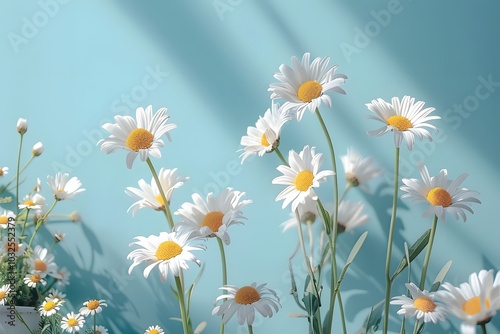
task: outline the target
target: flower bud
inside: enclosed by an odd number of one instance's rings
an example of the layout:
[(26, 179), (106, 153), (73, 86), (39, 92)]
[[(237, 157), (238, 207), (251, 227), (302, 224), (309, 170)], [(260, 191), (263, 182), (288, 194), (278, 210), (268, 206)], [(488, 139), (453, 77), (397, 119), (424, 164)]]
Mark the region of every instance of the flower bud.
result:
[(54, 236), (54, 241), (57, 243), (61, 242), (64, 238), (65, 237), (65, 233), (55, 233)]
[(81, 221), (81, 216), (78, 211), (74, 211), (70, 213), (69, 217), (72, 222), (76, 223)]
[(21, 134), (22, 134), (26, 133), (28, 128), (27, 121), (27, 120), (23, 118), (19, 118), (17, 124), (17, 131)]
[(35, 143), (32, 149), (32, 154), (35, 156), (39, 156), (43, 153), (44, 149), (43, 144), (40, 142), (36, 142), (38, 143)]

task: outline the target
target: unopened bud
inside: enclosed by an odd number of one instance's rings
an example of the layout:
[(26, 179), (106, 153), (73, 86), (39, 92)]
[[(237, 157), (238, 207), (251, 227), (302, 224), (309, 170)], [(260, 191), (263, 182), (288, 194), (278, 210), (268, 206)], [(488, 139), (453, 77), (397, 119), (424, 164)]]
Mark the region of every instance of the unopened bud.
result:
[(80, 222), (81, 220), (81, 215), (76, 211), (74, 211), (69, 214), (69, 216), (70, 220), (75, 223)]
[(64, 233), (55, 233), (54, 236), (54, 241), (57, 243), (61, 242), (63, 239), (65, 235)]
[(17, 131), (21, 134), (22, 134), (26, 133), (28, 128), (27, 121), (27, 120), (23, 118), (19, 118), (17, 124)]
[(44, 149), (43, 144), (40, 142), (36, 142), (38, 143), (35, 143), (32, 149), (32, 154), (35, 156), (39, 156), (43, 153)]

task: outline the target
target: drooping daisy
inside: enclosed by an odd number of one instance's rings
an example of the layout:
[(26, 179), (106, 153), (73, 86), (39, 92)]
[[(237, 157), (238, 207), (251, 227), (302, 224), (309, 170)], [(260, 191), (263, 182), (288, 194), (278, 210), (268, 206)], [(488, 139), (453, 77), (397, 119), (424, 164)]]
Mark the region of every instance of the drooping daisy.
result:
[(250, 200), (242, 200), (242, 196), (246, 196), (244, 192), (236, 191), (231, 188), (226, 188), (217, 195), (209, 193), (206, 198), (206, 203), (200, 195), (196, 193), (192, 195), (193, 203), (184, 203), (174, 214), (181, 217), (182, 221), (176, 225), (176, 229), (182, 232), (193, 233), (193, 236), (202, 237), (219, 237), (226, 245), (230, 244), (230, 238), (227, 230), (231, 225), (238, 224), (243, 224), (242, 219), (246, 219), (242, 214), (241, 208), (253, 202)]
[(46, 297), (44, 301), (40, 307), (39, 306), (39, 311), (41, 316), (45, 316), (47, 317), (57, 313), (62, 305), (63, 301), (57, 298)]
[(273, 179), (272, 184), (279, 184), (288, 186), (276, 197), (276, 201), (284, 199), (282, 207), (284, 208), (290, 203), (292, 203), (292, 211), (296, 210), (299, 203), (304, 203), (305, 198), (309, 197), (314, 200), (317, 200), (317, 196), (313, 188), (318, 187), (320, 183), (326, 182), (326, 177), (335, 174), (330, 170), (318, 171), (319, 168), (323, 161), (322, 154), (316, 154), (314, 147), (305, 146), (303, 150), (298, 154), (292, 150), (289, 153), (288, 162), (289, 166), (281, 165), (277, 167), (277, 170), (284, 174)]
[(265, 113), (263, 117), (259, 116), (255, 127), (247, 127), (247, 135), (242, 137), (240, 143), (244, 148), (240, 150), (244, 152), (240, 156), (242, 164), (245, 159), (254, 154), (258, 154), (261, 158), (265, 153), (269, 153), (273, 151), (278, 147), (280, 138), (281, 129), (283, 125), (294, 117), (293, 113), (285, 112), (281, 112), (279, 104), (272, 102), (272, 106)]
[(105, 300), (99, 300), (93, 299), (87, 301), (83, 303), (83, 306), (79, 311), (80, 314), (86, 317), (90, 315), (94, 315), (99, 313), (102, 311), (102, 307), (107, 307), (107, 304)]
[(43, 278), (42, 278), (40, 274), (34, 274), (28, 273), (24, 279), (24, 283), (29, 287), (31, 288), (35, 288), (39, 285), (45, 286), (46, 284), (46, 280)]
[(139, 155), (142, 161), (146, 161), (149, 155), (158, 158), (162, 157), (159, 148), (164, 146), (164, 142), (161, 138), (164, 134), (170, 141), (169, 131), (177, 127), (175, 124), (167, 124), (169, 117), (166, 113), (167, 108), (160, 108), (153, 116), (152, 106), (148, 106), (145, 110), (141, 107), (136, 109), (136, 119), (130, 116), (125, 116), (117, 115), (114, 117), (116, 124), (106, 123), (102, 127), (110, 133), (109, 137), (100, 141), (101, 150), (109, 154), (121, 149), (125, 149), (129, 152), (126, 158), (126, 165), (130, 170), (136, 157)]
[(20, 243), (16, 240), (12, 240), (12, 238), (7, 236), (4, 236), (1, 241), (0, 244), (0, 255), (7, 254), (14, 254), (15, 258), (23, 255), (26, 249), (26, 244), (22, 243)]
[(224, 300), (221, 305), (215, 307), (212, 312), (212, 315), (223, 316), (223, 322), (227, 323), (235, 313), (237, 313), (238, 323), (242, 326), (245, 322), (250, 326), (254, 323), (256, 309), (263, 317), (273, 317), (273, 308), (276, 313), (281, 306), (279, 302), (279, 298), (274, 291), (266, 287), (265, 283), (258, 286), (255, 282), (248, 286), (238, 287), (231, 285), (225, 285), (219, 289), (227, 291), (227, 293), (217, 297), (215, 303)]
[(304, 53), (301, 63), (295, 56), (291, 58), (293, 68), (283, 64), (279, 67), (280, 73), (276, 73), (274, 77), (281, 82), (271, 84), (268, 91), (272, 92), (271, 99), (281, 98), (286, 101), (282, 107), (283, 112), (290, 110), (297, 110), (297, 120), (300, 121), (306, 108), (307, 108), (313, 113), (323, 103), (331, 108), (331, 98), (326, 93), (330, 91), (334, 91), (345, 95), (345, 91), (340, 87), (348, 77), (342, 74), (335, 74), (338, 65), (328, 67), (329, 57), (321, 58), (317, 57), (310, 63), (310, 53)]
[(47, 276), (47, 275), (58, 278), (59, 276), (56, 263), (54, 261), (54, 256), (48, 252), (48, 249), (44, 248), (37, 244), (33, 250), (33, 253), (28, 260), (32, 273), (38, 274), (43, 278)]
[(372, 101), (365, 106), (376, 115), (370, 115), (366, 117), (384, 123), (384, 126), (376, 130), (366, 132), (372, 136), (380, 136), (390, 131), (394, 132), (394, 138), (395, 146), (399, 148), (403, 139), (405, 140), (409, 150), (412, 150), (415, 140), (416, 135), (421, 139), (425, 137), (432, 142), (432, 137), (427, 128), (437, 130), (437, 128), (431, 124), (426, 122), (442, 118), (437, 116), (429, 116), (435, 109), (431, 107), (423, 109), (425, 103), (422, 101), (415, 102), (415, 98), (408, 96), (404, 96), (401, 101), (396, 97), (392, 97), (392, 103), (388, 103), (380, 98)]
[[(127, 187), (125, 192), (130, 196), (139, 199), (129, 207), (128, 211), (132, 210), (133, 217), (140, 208), (151, 208), (155, 210), (163, 210), (165, 207), (161, 194), (154, 178), (152, 178), (150, 185), (144, 180), (142, 179), (138, 181), (140, 189), (132, 187)], [(158, 178), (162, 189), (168, 202), (170, 201), (173, 191), (183, 185), (190, 177), (182, 177), (176, 173), (177, 168), (171, 169), (165, 169), (161, 168), (158, 174)]]
[(190, 237), (189, 233), (185, 233), (171, 232), (172, 233), (161, 232), (159, 236), (151, 235), (148, 238), (141, 236), (136, 237), (137, 241), (130, 244), (130, 246), (137, 245), (141, 247), (132, 251), (127, 257), (127, 259), (132, 259), (133, 263), (129, 268), (129, 275), (134, 267), (142, 263), (148, 264), (143, 273), (145, 278), (147, 278), (152, 269), (158, 265), (159, 270), (162, 281), (167, 281), (169, 269), (174, 276), (179, 276), (181, 269), (190, 269), (185, 261), (192, 261), (201, 266), (201, 262), (190, 252), (194, 250), (205, 250), (201, 245), (190, 245)]
[(426, 216), (431, 215), (435, 215), (442, 221), (446, 221), (446, 214), (451, 214), (458, 220), (461, 216), (465, 223), (466, 219), (465, 210), (473, 213), (469, 203), (481, 203), (475, 196), (480, 193), (465, 188), (459, 188), (463, 181), (467, 178), (468, 174), (462, 174), (456, 179), (452, 181), (448, 179), (448, 173), (446, 169), (442, 169), (437, 176), (430, 177), (427, 167), (422, 164), (419, 167), (422, 180), (402, 178), (402, 182), (406, 185), (399, 188), (406, 193), (401, 196), (401, 198), (410, 198), (415, 203), (427, 203), (429, 206), (423, 215)]
[(346, 200), (342, 200), (339, 204), (338, 209), (338, 215), (337, 220), (339, 232), (340, 233), (349, 231), (361, 225), (366, 223), (369, 219), (368, 215), (364, 213), (364, 204), (361, 202), (354, 202)]
[(68, 179), (70, 174), (58, 172), (55, 177), (48, 176), (48, 183), (51, 189), (55, 199), (59, 201), (72, 198), (77, 194), (86, 190), (84, 188), (80, 188), (82, 184), (77, 177), (73, 177), (70, 179)]
[(8, 174), (8, 172), (9, 168), (7, 167), (3, 167), (1, 168), (0, 169), (0, 177)]
[[(321, 219), (321, 216), (318, 210), (318, 206), (317, 202), (309, 197), (306, 197), (304, 203), (299, 203), (297, 208), (299, 216), (300, 222), (304, 224), (311, 223), (311, 224), (315, 222), (317, 218)], [(284, 222), (280, 225), (284, 232), (289, 229), (298, 226), (297, 218), (295, 212), (290, 212), (290, 219)], [(329, 209), (325, 208), (327, 211)]]
[(72, 312), (66, 315), (66, 316), (62, 318), (61, 323), (61, 328), (65, 331), (70, 333), (74, 333), (77, 332), (82, 329), (85, 322), (84, 317), (80, 314)]
[(13, 211), (4, 209), (0, 207), (0, 228), (7, 229), (9, 226), (9, 221), (11, 226), (14, 226), (16, 216)]
[(6, 301), (8, 296), (11, 291), (10, 284), (4, 284), (0, 289), (0, 305), (5, 305)]
[(163, 334), (164, 332), (164, 331), (160, 326), (156, 325), (154, 326), (149, 326), (147, 330), (146, 330), (144, 334)]
[(341, 159), (345, 173), (346, 180), (350, 186), (356, 187), (358, 186), (365, 191), (370, 192), (366, 184), (371, 180), (383, 173), (383, 170), (379, 168), (373, 161), (372, 157), (364, 157), (360, 154), (353, 148), (348, 148), (347, 155), (341, 156)]
[(108, 330), (104, 326), (98, 325), (97, 327), (96, 325), (95, 332), (94, 330), (93, 334), (108, 334)]
[(413, 283), (407, 283), (405, 284), (411, 295), (411, 298), (405, 295), (393, 297), (390, 303), (392, 305), (401, 305), (401, 307), (397, 313), (405, 316), (405, 318), (415, 317), (419, 320), (423, 319), (424, 323), (431, 322), (435, 323), (445, 320), (447, 315), (444, 306), (435, 300), (436, 296), (434, 292), (429, 292), (426, 290), (422, 291)]
[(479, 324), (484, 324), (490, 321), (500, 307), (500, 272), (497, 273), (494, 279), (493, 274), (493, 270), (482, 270), (477, 273), (472, 273), (469, 277), (469, 281), (462, 283), (458, 288), (447, 282), (441, 284), (441, 289), (437, 292), (437, 296), (440, 301), (444, 303), (448, 311), (463, 321), (461, 325), (461, 329), (462, 333), (475, 333), (475, 326)]

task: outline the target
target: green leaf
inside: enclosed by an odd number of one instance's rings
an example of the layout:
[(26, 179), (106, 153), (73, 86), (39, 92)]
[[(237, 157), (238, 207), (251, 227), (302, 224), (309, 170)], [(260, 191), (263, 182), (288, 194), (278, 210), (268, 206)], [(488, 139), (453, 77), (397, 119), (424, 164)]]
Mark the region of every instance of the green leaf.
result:
[(407, 261), (406, 256), (402, 258), (401, 262), (400, 263), (395, 272), (389, 281), (393, 282), (394, 280), (408, 265), (410, 263), (414, 260), (427, 245), (429, 241), (429, 237), (431, 229), (429, 229), (415, 242), (409, 250), (409, 262)]
[(346, 273), (348, 268), (353, 261), (363, 244), (367, 236), (368, 232), (366, 230), (358, 239), (351, 251), (342, 270), (336, 287), (334, 288), (337, 292), (339, 288), (342, 281)]
[(452, 264), (452, 262), (451, 260), (446, 263), (436, 277), (431, 287), (430, 292), (437, 291), (442, 283)]
[(371, 308), (370, 312), (364, 323), (364, 325), (355, 333), (358, 334), (373, 334), (377, 331), (381, 321), (384, 307), (384, 302), (383, 300)]
[(324, 224), (327, 235), (330, 235), (331, 231), (331, 220), (329, 214), (324, 208), (321, 202), (321, 201), (318, 200), (317, 202), (320, 210), (318, 211), (320, 212), (323, 219)]
[(306, 310), (306, 308), (301, 304), (299, 299), (298, 298), (297, 287), (296, 282), (294, 276), (292, 264), (290, 258), (289, 263), (289, 268), (291, 280), (291, 285), (292, 285), (290, 293), (293, 297), (296, 303), (301, 309)]

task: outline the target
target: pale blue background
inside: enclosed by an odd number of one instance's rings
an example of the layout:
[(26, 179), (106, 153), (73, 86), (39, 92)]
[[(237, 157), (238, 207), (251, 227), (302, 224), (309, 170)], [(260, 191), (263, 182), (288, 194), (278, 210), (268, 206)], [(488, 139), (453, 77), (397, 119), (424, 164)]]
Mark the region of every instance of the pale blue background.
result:
[[(151, 179), (147, 166), (137, 160), (132, 171), (126, 168), (124, 151), (106, 157), (95, 144), (106, 133), (99, 127), (117, 114), (132, 114), (137, 106), (167, 107), (173, 123), (179, 125), (172, 133), (173, 141), (162, 150), (162, 160), (152, 160), (157, 167), (175, 168), (192, 179), (176, 193), (171, 206), (175, 207), (190, 199), (192, 191), (206, 192), (228, 186), (244, 191), (255, 203), (245, 209), (247, 224), (230, 229), (232, 244), (226, 249), (230, 283), (237, 285), (266, 282), (281, 295), (283, 308), (273, 318), (255, 321), (254, 333), (307, 333), (306, 319), (289, 319), (286, 314), (297, 310), (289, 294), (287, 260), (297, 243), (295, 232), (282, 233), (279, 224), (289, 216), (274, 199), (282, 188), (271, 184), (278, 158), (272, 155), (240, 165), (237, 151), (241, 138), (270, 105), (267, 89), (281, 63), (290, 64), (290, 56), (311, 52), (313, 57), (329, 57), (349, 79), (344, 86), (347, 96), (335, 95), (333, 109), (321, 108), (340, 156), (351, 145), (366, 155), (373, 155), (388, 174), (371, 185), (373, 195), (352, 191), (349, 198), (366, 200), (370, 224), (340, 238), (340, 254), (344, 259), (350, 246), (365, 229), (371, 234), (342, 286), (350, 332), (356, 331), (371, 306), (383, 298), (383, 267), (389, 214), (394, 151), (391, 136), (371, 139), (364, 132), (379, 125), (365, 118), (369, 112), (364, 105), (374, 98), (411, 95), (435, 108), (444, 119), (436, 123), (442, 130), (433, 144), (419, 143), (413, 152), (401, 149), (402, 177), (419, 177), (414, 163), (423, 159), (433, 174), (446, 167), (452, 179), (464, 172), (471, 174), (463, 185), (480, 192), (483, 205), (476, 205), (466, 224), (451, 219), (439, 225), (429, 273), (432, 278), (450, 258), (454, 263), (447, 279), (455, 284), (465, 281), (471, 272), (500, 267), (498, 244), (498, 125), (499, 85), (477, 91), (482, 79), (500, 81), (499, 5), (497, 1), (333, 1), (258, 1), (242, 0), (198, 1), (4, 1), (0, 1), (0, 36), (1, 166), (9, 166), (13, 175), (17, 145), (15, 126), (18, 117), (28, 118), (27, 148), (40, 139), (46, 152), (31, 165), (25, 192), (38, 176), (43, 180), (60, 168), (80, 178), (87, 191), (70, 202), (59, 203), (56, 212), (80, 211), (84, 222), (77, 225), (54, 223), (46, 226), (51, 232), (64, 231), (67, 238), (56, 252), (57, 260), (72, 269), (72, 283), (68, 292), (75, 307), (89, 298), (104, 298), (109, 304), (100, 318), (112, 333), (142, 333), (149, 325), (160, 324), (170, 333), (180, 332), (176, 323), (168, 319), (179, 315), (168, 286), (160, 283), (155, 272), (146, 281), (140, 268), (127, 275), (129, 244), (135, 236), (157, 234), (168, 227), (159, 213), (141, 210), (134, 219), (125, 211), (133, 201), (123, 192), (126, 186), (136, 186), (139, 178)], [(192, 314), (193, 322), (208, 321), (207, 333), (218, 332), (218, 319), (210, 315), (220, 282), (219, 255), (214, 240), (208, 240), (208, 251), (198, 255), (208, 265), (195, 294)], [(326, 145), (313, 116), (307, 113), (301, 123), (289, 123), (282, 134), (282, 152), (309, 144), (326, 153)], [(422, 206), (410, 207), (406, 201), (400, 204), (394, 263), (400, 258), (403, 241), (412, 242), (430, 226), (430, 219), (421, 219)], [(454, 319), (443, 327), (428, 326), (429, 333), (455, 332), (459, 323)], [(461, 116), (452, 106), (477, 101)], [(226, 333), (246, 333), (233, 319)], [(489, 333), (499, 333), (499, 316), (489, 326)], [(395, 330), (399, 325), (395, 307), (391, 307)], [(191, 280), (199, 270), (193, 265), (187, 277)], [(401, 281), (393, 294), (404, 294)], [(152, 71), (158, 71), (156, 81), (147, 76)], [(419, 272), (419, 264), (414, 266), (415, 278)], [(476, 93), (489, 95), (473, 99)]]

